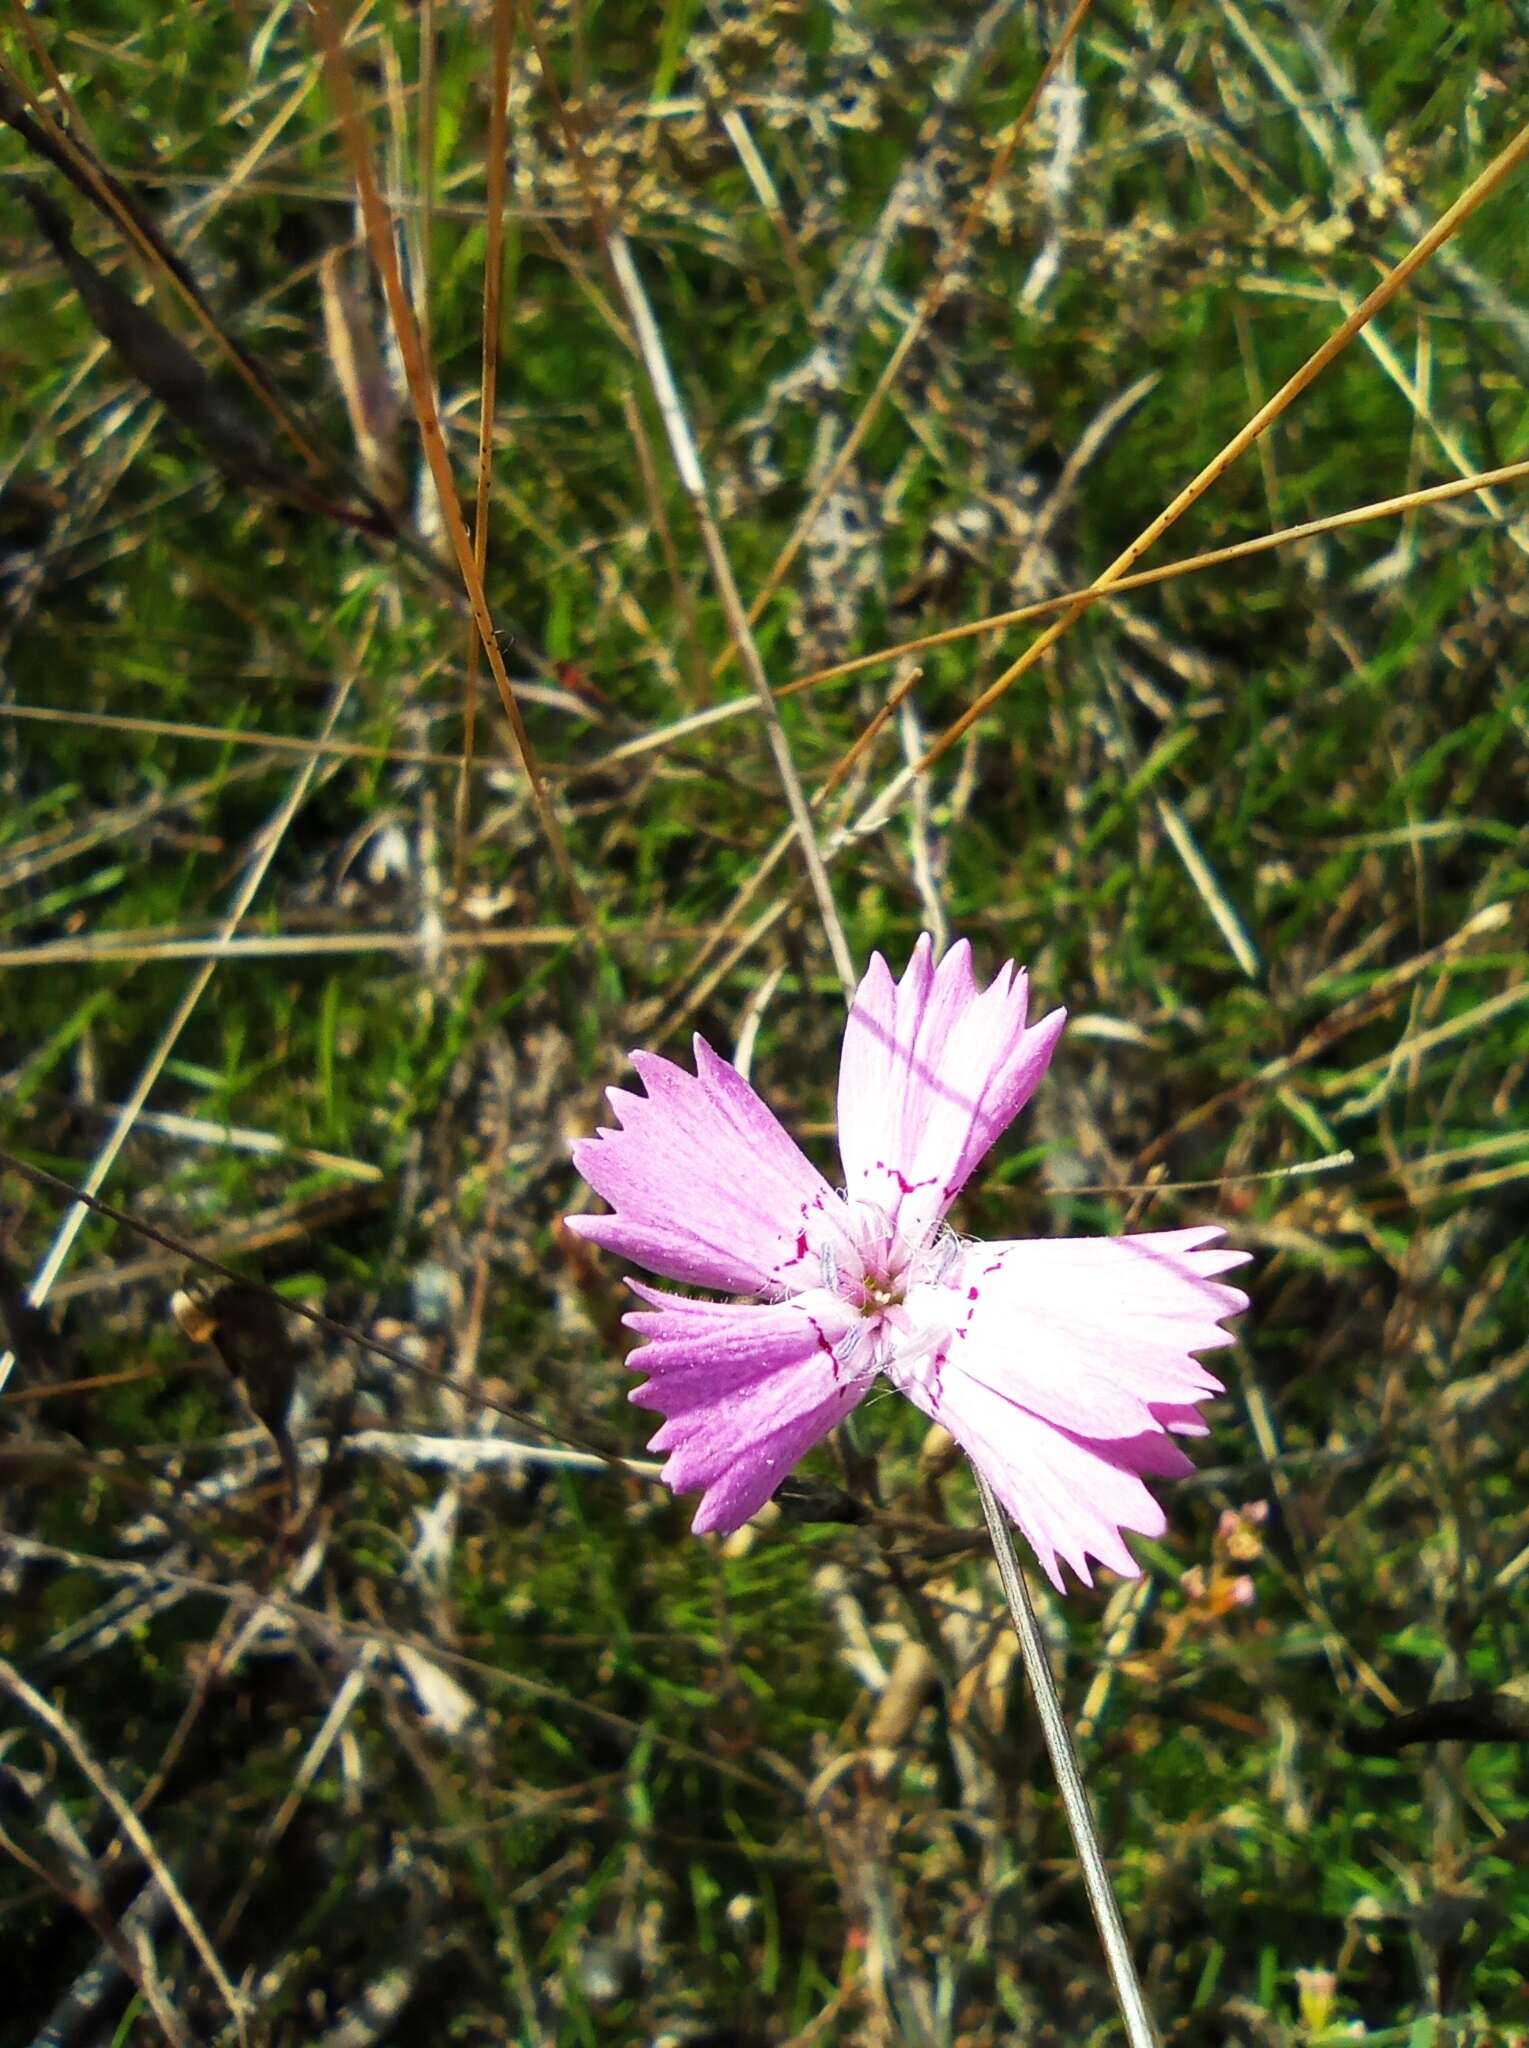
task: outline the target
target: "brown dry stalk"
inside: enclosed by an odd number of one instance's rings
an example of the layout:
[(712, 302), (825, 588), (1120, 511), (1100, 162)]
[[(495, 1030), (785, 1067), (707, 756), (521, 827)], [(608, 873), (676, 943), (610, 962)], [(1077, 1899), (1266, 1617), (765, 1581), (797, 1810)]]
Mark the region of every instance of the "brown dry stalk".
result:
[[(308, 739), (253, 729), (228, 729), (208, 724), (17, 703), (0, 705), (0, 717), (35, 722), (63, 724), (214, 743), (218, 745), (255, 747), (275, 754), (362, 760), (440, 767), (461, 767), (461, 755), (416, 748), (396, 748), (339, 739)], [(492, 769), (503, 764), (488, 760), (474, 765)]]
[(832, 956), (847, 999), (852, 997), (858, 979), (835, 903), (807, 801), (780, 716), (711, 506), (704, 473), (666, 352), (625, 237), (613, 233), (606, 238), (606, 250), (636, 335), (640, 355), (649, 376), (679, 477), (691, 504), (727, 619), (758, 701), (770, 750), (779, 775)]
[(1525, 126), (1328, 338), (1074, 602), (1055, 623), (1040, 635), (926, 751), (915, 772), (925, 773), (1026, 672), (1036, 664), (1107, 587), (1117, 582), (1156, 542), (1206, 492), (1342, 352), (1371, 319), (1390, 302), (1415, 273), (1512, 174), (1529, 155), (1529, 127)]
[(379, 930), (344, 932), (237, 934), (130, 934), (92, 939), (53, 941), (0, 951), (0, 969), (49, 968), (65, 965), (197, 959), (208, 962), (352, 955), (377, 952), (408, 956), (437, 945), (444, 952), (563, 948), (578, 943), (584, 928), (568, 925), (449, 931), (428, 939), (416, 931)]
[[(474, 560), (480, 582), (486, 577), (498, 378), (504, 239), (504, 219), (508, 172), (508, 84), (515, 23), (512, 0), (495, 0), (487, 163), (486, 232), (483, 291), (479, 428), (473, 539)], [(475, 740), (481, 640), (475, 631), (469, 636), (463, 699), (463, 742), (455, 799), (453, 877), (458, 897), (464, 884)]]
[(577, 917), (592, 935), (591, 913), (574, 873), (566, 843), (551, 804), (528, 731), (506, 667), (457, 494), (433, 388), (417, 324), (400, 273), (390, 213), (377, 181), (365, 120), (356, 97), (349, 65), (329, 0), (313, 0), (310, 11), (326, 78), (361, 203), (368, 244), (383, 284), (423, 447), (485, 656), (488, 660), (528, 783), (537, 817)]
[(28, 88), (24, 80), (0, 64), (0, 80), (24, 101), (56, 162), (66, 167), (73, 181), (113, 219), (151, 276), (165, 279), (302, 458), (311, 475), (321, 476), (331, 469), (258, 365), (226, 332), (194, 286), (189, 274), (150, 230), (112, 180)]
[(882, 705), (873, 715), (857, 739), (835, 764), (812, 798), (814, 807), (828, 796), (850, 772), (871, 746), (923, 676), (922, 668), (914, 666), (898, 680)]

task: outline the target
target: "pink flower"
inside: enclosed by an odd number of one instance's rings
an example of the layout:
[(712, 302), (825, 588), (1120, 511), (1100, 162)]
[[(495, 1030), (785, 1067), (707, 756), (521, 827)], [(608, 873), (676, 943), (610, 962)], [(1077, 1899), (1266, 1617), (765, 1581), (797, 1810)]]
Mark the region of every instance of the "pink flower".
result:
[(979, 992), (964, 940), (936, 963), (926, 934), (899, 983), (876, 955), (853, 1000), (842, 1048), (838, 1103), (844, 1193), (835, 1193), (741, 1075), (697, 1036), (695, 1074), (649, 1052), (631, 1055), (647, 1093), (608, 1092), (620, 1127), (574, 1145), (574, 1164), (614, 1213), (568, 1217), (571, 1230), (671, 1280), (755, 1299), (693, 1300), (629, 1282), (648, 1307), (625, 1317), (645, 1341), (629, 1361), (649, 1377), (631, 1396), (665, 1418), (649, 1448), (669, 1452), (663, 1476), (676, 1491), (701, 1490), (695, 1531), (734, 1531), (761, 1507), (804, 1455), (884, 1377), (954, 1437), (986, 1477), (1059, 1589), (1063, 1559), (1089, 1584), (1089, 1556), (1125, 1575), (1138, 1571), (1121, 1531), (1161, 1534), (1166, 1518), (1143, 1482), (1192, 1469), (1173, 1436), (1207, 1433), (1195, 1409), (1221, 1385), (1192, 1354), (1231, 1341), (1220, 1320), (1247, 1307), (1244, 1294), (1214, 1279), (1247, 1255), (1213, 1247), (1223, 1234), (1215, 1225), (1116, 1238), (962, 1242), (943, 1221), (956, 1195), (1043, 1077), (1065, 1020), (1062, 1010), (1026, 1027), (1027, 977), (1009, 964)]

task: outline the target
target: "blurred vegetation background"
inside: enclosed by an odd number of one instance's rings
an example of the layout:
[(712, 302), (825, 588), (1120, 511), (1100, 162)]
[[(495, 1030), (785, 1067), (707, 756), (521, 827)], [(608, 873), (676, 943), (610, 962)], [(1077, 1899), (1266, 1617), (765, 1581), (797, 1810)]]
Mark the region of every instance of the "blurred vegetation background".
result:
[[(566, 1154), (639, 1043), (682, 1056), (692, 1029), (736, 1057), (827, 1167), (842, 999), (719, 571), (671, 453), (631, 287), (650, 304), (758, 657), (816, 821), (855, 958), (904, 958), (919, 929), (970, 936), (985, 973), (1013, 956), (1074, 1019), (1044, 1089), (955, 1220), (1003, 1236), (1222, 1220), (1258, 1257), (1226, 1396), (1140, 1579), (1038, 1597), (1151, 2001), (1169, 2043), (1529, 2043), (1526, 1632), (1525, 642), (1529, 533), (1518, 476), (1288, 540), (1094, 604), (920, 774), (910, 774), (1046, 621), (920, 642), (1088, 585), (1321, 344), (1529, 118), (1529, 16), (1500, 0), (1133, 0), (929, 5), (820, 0), (23, 6), (0, 9), (0, 964), (0, 1286), (13, 1360), (0, 1401), (0, 2044), (215, 2043), (286, 2044), (1084, 2044), (1120, 2034), (967, 1479), (903, 1404), (878, 1400), (739, 1538), (704, 1542), (641, 1465), (647, 1418), (626, 1406), (620, 1270), (558, 1231), (582, 1196)], [(1152, 567), (1525, 460), (1529, 298), (1523, 170), (1508, 179), (1144, 560)], [(456, 544), (471, 532), (534, 783), (472, 626)], [(418, 398), (434, 391), (457, 535), (422, 456)], [(174, 1243), (72, 1207), (38, 1172), (96, 1189)]]

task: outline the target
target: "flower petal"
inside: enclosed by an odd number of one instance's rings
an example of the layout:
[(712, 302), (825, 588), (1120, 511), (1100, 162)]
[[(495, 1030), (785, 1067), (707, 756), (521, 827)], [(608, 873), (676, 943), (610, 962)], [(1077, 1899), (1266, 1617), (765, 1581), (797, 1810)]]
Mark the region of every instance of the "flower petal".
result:
[(1222, 1390), (1220, 1382), (1192, 1353), (1233, 1342), (1220, 1320), (1245, 1310), (1248, 1298), (1238, 1289), (1219, 1283), (1214, 1276), (1246, 1260), (1248, 1254), (1209, 1247), (1223, 1236), (1219, 1227), (1206, 1227), (1115, 1238), (1066, 1238), (1001, 1242), (969, 1247), (960, 1278), (967, 1311), (949, 1351), (964, 1372), (1046, 1421), (1090, 1439), (1131, 1437), (1161, 1427), (1158, 1410), (1172, 1407), (1181, 1427), (1182, 1410)]
[(884, 1210), (911, 1243), (928, 1233), (997, 1137), (1024, 1105), (1045, 1071), (1066, 1016), (1060, 1009), (1026, 1030), (1027, 980), (1023, 972), (1007, 964), (984, 992), (976, 989), (968, 943), (960, 940), (935, 967), (928, 934), (922, 935), (900, 983), (894, 983), (883, 957), (875, 955), (851, 1006), (841, 1059), (838, 1107), (840, 1148), (849, 1199), (869, 1201)]
[(1182, 1475), (1191, 1466), (1170, 1435), (1203, 1432), (1195, 1408), (1221, 1385), (1190, 1353), (1232, 1341), (1218, 1320), (1246, 1307), (1246, 1296), (1214, 1278), (1247, 1256), (1212, 1246), (1223, 1234), (1214, 1226), (1122, 1238), (1019, 1241), (970, 1248), (960, 1277), (965, 1316), (951, 1328), (948, 1289), (926, 1286), (912, 1289), (905, 1304), (910, 1334), (905, 1367), (892, 1360), (888, 1376), (964, 1445), (1029, 1539), (1044, 1568), (1060, 1588), (1059, 1558), (1087, 1582), (1089, 1555), (1120, 1572), (1136, 1571), (1120, 1531), (1160, 1534), (1164, 1517), (1141, 1480)]
[(1175, 1477), (1192, 1469), (1188, 1459), (1165, 1433), (1095, 1442), (1052, 1427), (960, 1371), (947, 1367), (936, 1389), (932, 1383), (908, 1389), (910, 1396), (956, 1439), (985, 1477), (1036, 1553), (1040, 1565), (1060, 1592), (1064, 1589), (1060, 1563), (1067, 1562), (1086, 1586), (1092, 1584), (1089, 1556), (1125, 1577), (1140, 1571), (1122, 1537), (1126, 1529), (1157, 1537), (1166, 1528), (1166, 1517), (1140, 1476)]
[(630, 1282), (652, 1310), (631, 1312), (624, 1320), (646, 1339), (627, 1363), (650, 1376), (630, 1397), (666, 1418), (648, 1448), (670, 1452), (663, 1476), (674, 1491), (704, 1490), (693, 1525), (697, 1533), (728, 1532), (741, 1526), (767, 1501), (805, 1453), (856, 1405), (874, 1377), (868, 1363), (855, 1372), (835, 1358), (835, 1349), (859, 1320), (845, 1302), (825, 1289), (814, 1289), (784, 1302), (760, 1304), (698, 1302), (670, 1296)]
[(570, 1230), (671, 1279), (743, 1293), (773, 1293), (818, 1280), (818, 1258), (808, 1250), (806, 1223), (813, 1218), (815, 1242), (842, 1219), (843, 1204), (743, 1077), (699, 1037), (695, 1038), (696, 1075), (657, 1055), (637, 1051), (631, 1056), (647, 1094), (607, 1091), (621, 1128), (604, 1130), (572, 1147), (575, 1167), (616, 1213), (609, 1216), (574, 1215), (565, 1219)]

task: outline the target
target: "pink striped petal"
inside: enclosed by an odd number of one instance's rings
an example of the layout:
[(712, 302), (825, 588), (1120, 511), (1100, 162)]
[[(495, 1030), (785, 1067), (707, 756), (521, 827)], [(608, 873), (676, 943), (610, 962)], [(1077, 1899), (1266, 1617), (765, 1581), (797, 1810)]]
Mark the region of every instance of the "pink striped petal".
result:
[(647, 1094), (607, 1091), (619, 1124), (573, 1146), (575, 1168), (616, 1213), (606, 1216), (568, 1216), (569, 1230), (668, 1278), (743, 1293), (775, 1293), (816, 1281), (819, 1261), (808, 1250), (806, 1225), (812, 1221), (815, 1242), (842, 1219), (843, 1204), (743, 1077), (699, 1037), (695, 1038), (696, 1075), (657, 1055), (637, 1051), (631, 1056)]
[(973, 1245), (962, 1270), (967, 1312), (949, 1351), (963, 1371), (1044, 1420), (1088, 1438), (1124, 1438), (1159, 1427), (1155, 1412), (1165, 1403), (1184, 1408), (1221, 1391), (1221, 1382), (1192, 1354), (1233, 1342), (1220, 1320), (1245, 1310), (1247, 1298), (1239, 1289), (1219, 1283), (1214, 1276), (1244, 1262), (1248, 1254), (1215, 1248), (1221, 1229), (1212, 1226), (1118, 1238), (1062, 1238)]
[(1043, 1567), (1060, 1587), (1060, 1559), (1088, 1583), (1088, 1556), (1122, 1573), (1136, 1571), (1120, 1532), (1161, 1533), (1164, 1521), (1143, 1479), (1180, 1476), (1191, 1466), (1170, 1436), (1204, 1432), (1195, 1408), (1221, 1385), (1191, 1353), (1232, 1341), (1219, 1320), (1246, 1307), (1246, 1296), (1215, 1278), (1247, 1256), (1215, 1246), (1220, 1229), (1204, 1227), (1125, 1238), (1020, 1241), (969, 1248), (960, 1278), (965, 1313), (951, 1330), (941, 1288), (915, 1287), (906, 1304), (911, 1338), (906, 1367), (891, 1366), (893, 1381), (963, 1444), (1034, 1547)]
[(853, 1001), (842, 1051), (838, 1099), (839, 1141), (849, 1199), (869, 1201), (887, 1212), (910, 1242), (923, 1237), (941, 1216), (988, 1149), (1022, 1107), (1044, 1074), (1066, 1016), (1060, 1009), (1026, 1030), (1027, 981), (1023, 971), (1007, 964), (984, 992), (976, 989), (969, 947), (963, 939), (936, 966), (928, 934), (921, 936), (901, 981), (895, 984), (883, 957), (875, 955)]
[(909, 1385), (908, 1395), (955, 1438), (985, 1477), (1034, 1550), (1041, 1567), (1059, 1591), (1065, 1590), (1060, 1565), (1067, 1562), (1085, 1585), (1092, 1585), (1089, 1557), (1124, 1576), (1137, 1576), (1139, 1567), (1124, 1543), (1123, 1530), (1158, 1537), (1166, 1528), (1166, 1517), (1141, 1476), (1177, 1477), (1193, 1468), (1167, 1434), (1095, 1442), (1055, 1428), (947, 1365), (937, 1385)]
[(803, 1456), (862, 1399), (873, 1375), (863, 1367), (858, 1374), (839, 1364), (833, 1351), (857, 1319), (843, 1300), (821, 1288), (775, 1304), (699, 1303), (630, 1283), (652, 1309), (630, 1313), (624, 1320), (646, 1340), (627, 1362), (650, 1376), (630, 1397), (666, 1418), (648, 1448), (669, 1452), (663, 1477), (676, 1492), (703, 1490), (693, 1527), (697, 1533), (733, 1531), (759, 1510)]

